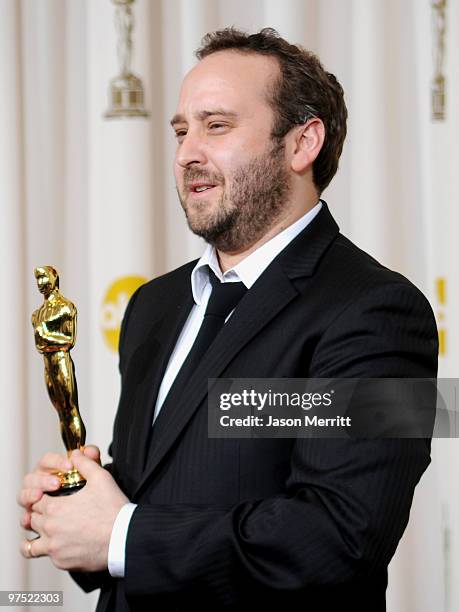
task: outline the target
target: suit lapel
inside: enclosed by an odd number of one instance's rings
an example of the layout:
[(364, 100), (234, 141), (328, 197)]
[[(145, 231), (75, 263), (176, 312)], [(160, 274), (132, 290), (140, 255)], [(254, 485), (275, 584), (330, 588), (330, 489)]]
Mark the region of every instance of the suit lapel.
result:
[[(254, 337), (299, 294), (291, 280), (298, 277), (312, 275), (322, 256), (339, 231), (325, 203), (317, 216), (272, 262), (242, 299), (234, 313), (221, 331), (216, 342), (212, 344), (199, 365), (187, 383), (176, 404), (165, 404), (154, 425), (154, 438), (143, 474), (135, 493), (136, 497), (151, 478), (159, 464), (174, 444), (208, 393), (208, 378), (218, 378), (229, 363), (246, 344)], [(175, 331), (169, 342), (168, 358), (182, 325), (177, 320)], [(160, 383), (164, 372), (163, 368), (158, 375)]]
[(228, 364), (247, 343), (297, 295), (297, 291), (279, 267), (275, 266), (269, 275), (258, 280), (242, 299), (234, 313), (221, 331), (216, 342), (212, 344), (186, 385), (176, 404), (166, 403), (157, 418), (153, 430), (153, 442), (142, 479), (136, 492), (138, 494), (192, 417), (207, 394), (209, 378), (217, 378)]
[(167, 297), (171, 298), (164, 305), (163, 314), (152, 327), (144, 346), (145, 360), (149, 362), (149, 367), (137, 391), (132, 410), (132, 426), (129, 438), (131, 442), (127, 450), (129, 462), (139, 479), (144, 467), (148, 449), (148, 445), (153, 419), (154, 410), (160, 385), (172, 351), (185, 322), (194, 303), (189, 282), (184, 282), (181, 290), (177, 293), (173, 292)]

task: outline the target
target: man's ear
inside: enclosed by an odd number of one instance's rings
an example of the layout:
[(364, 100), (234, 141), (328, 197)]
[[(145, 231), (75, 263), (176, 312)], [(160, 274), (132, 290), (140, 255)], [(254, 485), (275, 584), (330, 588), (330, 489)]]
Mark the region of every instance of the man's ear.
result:
[(291, 167), (294, 172), (301, 173), (309, 169), (317, 157), (323, 145), (325, 137), (325, 128), (321, 119), (317, 118), (312, 118), (305, 123), (294, 130), (292, 134), (293, 139), (292, 146), (293, 150), (291, 160)]

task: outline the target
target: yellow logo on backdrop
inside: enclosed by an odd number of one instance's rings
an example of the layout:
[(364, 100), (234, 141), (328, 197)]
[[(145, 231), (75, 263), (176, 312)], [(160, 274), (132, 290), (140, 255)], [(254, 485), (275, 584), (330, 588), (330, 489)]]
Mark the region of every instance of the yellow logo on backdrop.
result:
[(437, 315), (439, 343), (439, 352), (440, 356), (445, 356), (447, 349), (447, 335), (445, 315), (445, 311), (447, 303), (447, 285), (446, 278), (442, 277), (436, 277), (436, 294), (438, 306)]
[(127, 305), (130, 298), (137, 288), (146, 282), (146, 278), (139, 276), (127, 276), (115, 280), (109, 287), (104, 297), (101, 312), (101, 322), (102, 332), (106, 343), (109, 348), (116, 352), (118, 348), (121, 322)]

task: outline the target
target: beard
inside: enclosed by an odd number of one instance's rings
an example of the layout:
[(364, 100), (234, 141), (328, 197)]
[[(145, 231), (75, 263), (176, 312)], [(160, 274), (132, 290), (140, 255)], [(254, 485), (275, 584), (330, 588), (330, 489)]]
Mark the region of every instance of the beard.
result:
[[(194, 167), (185, 170), (184, 176), (185, 194), (178, 193), (183, 208), (191, 231), (222, 252), (234, 252), (249, 247), (264, 235), (285, 210), (290, 190), (289, 177), (284, 158), (285, 148), (283, 141), (274, 141), (269, 150), (261, 156), (253, 158), (250, 162), (236, 169), (230, 177), (230, 187), (225, 190), (225, 180), (222, 175), (206, 173)], [(200, 180), (223, 187), (223, 194), (213, 207), (206, 198), (195, 202), (187, 202), (188, 186), (191, 182)]]

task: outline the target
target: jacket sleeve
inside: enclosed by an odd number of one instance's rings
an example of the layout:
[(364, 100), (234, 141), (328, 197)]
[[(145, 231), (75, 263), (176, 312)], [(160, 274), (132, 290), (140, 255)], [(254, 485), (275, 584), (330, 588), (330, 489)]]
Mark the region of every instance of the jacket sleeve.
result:
[[(415, 485), (430, 462), (430, 439), (349, 439), (298, 439), (294, 444), (289, 475), (282, 495), (249, 501), (227, 509), (181, 505), (139, 505), (132, 516), (127, 538), (125, 587), (128, 596), (193, 593), (220, 603), (229, 602), (245, 589), (269, 588), (285, 591), (309, 587), (332, 586), (371, 575), (387, 567), (407, 523)], [(437, 332), (431, 308), (422, 294), (410, 283), (398, 282), (370, 290), (356, 302), (342, 311), (330, 325), (318, 343), (307, 376), (314, 378), (353, 377), (392, 377), (435, 378), (437, 369)]]

